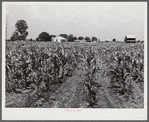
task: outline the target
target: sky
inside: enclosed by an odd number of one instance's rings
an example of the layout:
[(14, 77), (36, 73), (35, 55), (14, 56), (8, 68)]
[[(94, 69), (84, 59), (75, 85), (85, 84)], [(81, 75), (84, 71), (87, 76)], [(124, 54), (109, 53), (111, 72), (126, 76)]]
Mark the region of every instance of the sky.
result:
[(126, 34), (127, 35), (135, 35), (137, 40), (144, 40), (144, 26), (146, 6), (146, 2), (3, 2), (2, 9), (6, 12), (7, 18), (6, 22), (7, 24), (7, 39), (10, 38), (15, 29), (15, 25), (18, 20), (26, 20), (28, 27), (28, 31), (29, 33), (27, 37), (28, 38), (36, 39), (41, 32), (46, 32), (51, 35), (68, 34), (66, 35), (72, 34), (77, 37), (81, 36), (85, 37), (87, 36), (91, 38), (94, 36), (101, 40), (107, 39), (112, 40), (114, 37), (116, 40), (123, 41)]

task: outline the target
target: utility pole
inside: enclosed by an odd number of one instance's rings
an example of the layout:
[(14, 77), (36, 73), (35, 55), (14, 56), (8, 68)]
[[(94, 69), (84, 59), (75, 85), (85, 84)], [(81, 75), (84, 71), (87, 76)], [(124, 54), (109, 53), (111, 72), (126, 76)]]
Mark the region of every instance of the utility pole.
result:
[(7, 14), (6, 16), (6, 24), (5, 22), (6, 26), (6, 37), (5, 35), (7, 41)]

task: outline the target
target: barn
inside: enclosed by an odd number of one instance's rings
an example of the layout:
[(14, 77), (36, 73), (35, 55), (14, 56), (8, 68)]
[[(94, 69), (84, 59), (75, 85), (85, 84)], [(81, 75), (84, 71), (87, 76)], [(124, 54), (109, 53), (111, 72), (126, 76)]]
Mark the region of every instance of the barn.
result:
[(126, 43), (135, 43), (136, 41), (136, 37), (133, 35), (126, 35), (124, 41)]
[(54, 37), (52, 38), (52, 42), (60, 42), (58, 43), (63, 42), (67, 42), (67, 39), (60, 36), (56, 36), (58, 37)]

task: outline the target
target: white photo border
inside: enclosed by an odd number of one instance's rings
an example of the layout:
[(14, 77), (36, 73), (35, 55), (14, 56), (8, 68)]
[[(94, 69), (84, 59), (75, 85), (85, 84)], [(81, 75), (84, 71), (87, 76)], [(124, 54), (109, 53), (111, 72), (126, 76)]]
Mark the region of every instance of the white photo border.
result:
[[(144, 70), (144, 109), (97, 109), (87, 109), (83, 108), (79, 109), (71, 109), (63, 108), (65, 109), (57, 108), (5, 108), (5, 30), (6, 24), (5, 26), (6, 16), (6, 5), (9, 3), (7, 2), (2, 2), (2, 120), (147, 120), (147, 68), (148, 64), (147, 59), (147, 2), (142, 2), (140, 3), (144, 3), (144, 7), (145, 11), (144, 16), (145, 16), (144, 29), (144, 65), (145, 63)], [(29, 2), (24, 2), (23, 3), (19, 2), (18, 2), (14, 4), (24, 4)], [(31, 4), (35, 4), (35, 2), (30, 2), (28, 3)], [(40, 4), (42, 2), (37, 2), (37, 4)], [(58, 2), (62, 4), (64, 3), (62, 2)], [(128, 2), (131, 3), (135, 3), (133, 2)], [(13, 1), (12, 4), (14, 3)]]

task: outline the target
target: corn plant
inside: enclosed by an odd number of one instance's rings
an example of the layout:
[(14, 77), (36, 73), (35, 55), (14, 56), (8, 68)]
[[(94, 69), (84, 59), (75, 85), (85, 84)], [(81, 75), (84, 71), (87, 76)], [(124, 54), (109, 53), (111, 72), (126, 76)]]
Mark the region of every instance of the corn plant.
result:
[(96, 93), (94, 88), (99, 88), (101, 85), (95, 82), (94, 81), (95, 76), (96, 78), (95, 74), (99, 72), (99, 68), (96, 64), (96, 61), (95, 52), (91, 50), (90, 50), (86, 52), (86, 57), (85, 59), (86, 67), (85, 71), (86, 69), (86, 78), (84, 84), (84, 86), (87, 91), (87, 95), (89, 99), (87, 100), (89, 104), (88, 108), (89, 107), (94, 107), (94, 106), (97, 102), (96, 97)]
[(131, 84), (130, 79), (128, 84), (127, 82), (129, 81), (127, 81), (130, 77), (130, 72), (129, 63), (128, 65), (129, 61), (128, 63), (123, 56), (123, 55), (120, 54), (120, 56), (117, 52), (117, 57), (114, 58), (114, 64), (109, 66), (109, 68), (108, 77), (109, 75), (111, 79), (111, 83), (113, 88), (117, 88), (119, 89), (118, 92), (122, 95), (124, 95), (124, 93), (127, 93), (131, 90), (126, 88), (128, 87), (126, 86), (129, 86), (130, 88)]
[(58, 45), (57, 43), (57, 49), (53, 52), (52, 53), (50, 57), (51, 59), (50, 61), (53, 65), (54, 66), (50, 69), (54, 71), (52, 72), (54, 73), (50, 74), (54, 76), (54, 81), (57, 81), (62, 83), (61, 81), (64, 77), (64, 76), (68, 75), (69, 72), (71, 67), (69, 66), (73, 65), (73, 59), (72, 61), (73, 55), (72, 53), (67, 53), (69, 52), (65, 50), (63, 46), (64, 45)]
[(111, 65), (109, 67), (108, 76), (110, 76), (111, 80), (111, 84), (112, 84), (111, 88), (116, 88), (118, 93), (121, 95), (127, 94), (128, 95), (132, 95), (133, 93), (133, 86), (134, 82), (137, 82), (138, 80), (143, 82), (142, 69), (143, 71), (143, 64), (139, 63), (137, 63), (137, 59), (132, 57), (133, 55), (133, 53), (132, 52), (130, 56), (129, 54), (125, 52), (123, 53), (116, 53), (115, 57), (113, 59), (113, 64), (111, 61)]

